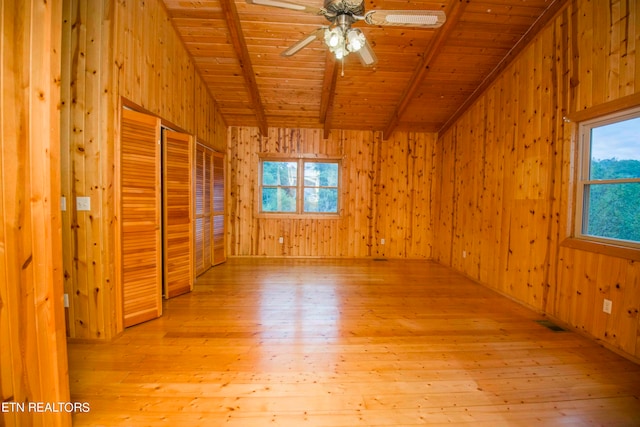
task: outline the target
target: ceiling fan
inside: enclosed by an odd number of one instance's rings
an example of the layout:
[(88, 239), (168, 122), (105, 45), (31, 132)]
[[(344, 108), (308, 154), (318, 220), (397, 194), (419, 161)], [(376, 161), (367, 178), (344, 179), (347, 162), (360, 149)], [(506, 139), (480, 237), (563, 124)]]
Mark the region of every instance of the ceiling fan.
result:
[(374, 10), (365, 13), (365, 0), (324, 0), (324, 7), (320, 8), (298, 4), (284, 0), (246, 0), (247, 3), (293, 10), (323, 16), (329, 21), (330, 25), (321, 27), (306, 36), (283, 52), (282, 55), (286, 57), (292, 56), (315, 40), (322, 39), (338, 60), (342, 59), (350, 53), (356, 53), (364, 66), (372, 66), (378, 61), (376, 56), (361, 30), (356, 28), (351, 28), (352, 24), (358, 21), (363, 21), (369, 25), (390, 26), (407, 26), (425, 28), (438, 28), (446, 21), (445, 12), (438, 10)]

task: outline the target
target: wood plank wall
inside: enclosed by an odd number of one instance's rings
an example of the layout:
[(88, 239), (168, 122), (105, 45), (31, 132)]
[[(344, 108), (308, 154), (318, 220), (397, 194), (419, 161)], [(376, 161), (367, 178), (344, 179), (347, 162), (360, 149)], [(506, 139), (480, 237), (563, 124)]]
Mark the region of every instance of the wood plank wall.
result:
[[(640, 67), (636, 62), (640, 36), (640, 9), (634, 0), (576, 0), (571, 2), (532, 42), (463, 116), (438, 139), (435, 164), (438, 190), (434, 194), (434, 258), (504, 294), (558, 319), (632, 357), (639, 357), (640, 262), (567, 247), (562, 243), (569, 234), (570, 184), (574, 149), (569, 124), (562, 120), (568, 114), (640, 92)], [(613, 300), (613, 313), (609, 316), (602, 311), (603, 297)]]
[[(223, 152), (226, 148), (226, 126), (216, 106), (169, 21), (163, 4), (157, 0), (123, 2), (112, 0), (63, 0), (61, 112), (62, 124), (62, 195), (66, 198), (68, 209), (63, 214), (64, 291), (70, 295), (69, 320), (69, 337), (88, 339), (110, 339), (123, 329), (119, 260), (116, 256), (119, 245), (118, 201), (115, 190), (119, 185), (115, 171), (118, 154), (119, 129), (121, 106), (123, 102), (155, 115), (197, 137), (199, 142)], [(74, 201), (77, 196), (91, 197), (91, 211), (77, 211)]]
[[(398, 132), (386, 142), (382, 140), (380, 133), (365, 131), (332, 131), (328, 139), (322, 139), (322, 130), (271, 128), (267, 137), (261, 137), (257, 128), (231, 127), (229, 131), (229, 146), (227, 154), (229, 189), (227, 238), (229, 254), (233, 256), (369, 257), (408, 258), (431, 258), (433, 242), (430, 205), (436, 135), (428, 133)], [(340, 219), (281, 218), (262, 216), (257, 212), (259, 155), (269, 153), (292, 154), (320, 154), (342, 157), (341, 208)], [(285, 239), (283, 245), (278, 242), (280, 235)], [(385, 245), (379, 244), (385, 238)]]
[(69, 395), (62, 285), (60, 194), (59, 124), (60, 40), (61, 6), (59, 2), (4, 0), (0, 3), (0, 16), (2, 68), (0, 74), (1, 101), (0, 110), (0, 292), (0, 396), (4, 408), (0, 415), (0, 426), (71, 426), (70, 414), (63, 412), (34, 412), (15, 410), (4, 405), (20, 404), (27, 408), (28, 402), (69, 402)]

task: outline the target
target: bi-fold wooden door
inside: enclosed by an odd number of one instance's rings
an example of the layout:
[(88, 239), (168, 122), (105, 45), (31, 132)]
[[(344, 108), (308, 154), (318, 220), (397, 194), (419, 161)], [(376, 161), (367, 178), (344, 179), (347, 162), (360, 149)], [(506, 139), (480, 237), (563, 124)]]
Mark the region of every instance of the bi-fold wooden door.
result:
[(159, 317), (162, 313), (162, 303), (161, 290), (162, 282), (161, 195), (160, 168), (161, 162), (160, 139), (160, 120), (155, 117), (129, 110), (123, 109), (121, 124), (120, 165), (121, 240), (121, 275), (123, 291), (123, 306), (124, 326), (127, 327)]
[(212, 264), (216, 265), (226, 261), (225, 228), (225, 176), (224, 155), (219, 153), (213, 153), (212, 161), (213, 174), (212, 209), (212, 244), (213, 248), (212, 259)]
[[(121, 216), (121, 272), (123, 292), (123, 308), (124, 326), (129, 327), (159, 317), (162, 313), (163, 283), (165, 297), (169, 298), (191, 291), (193, 283), (192, 181), (192, 138), (187, 134), (166, 130), (161, 134), (161, 121), (156, 117), (124, 109), (122, 113), (121, 128), (120, 186)], [(163, 148), (161, 157), (161, 141)]]
[(193, 248), (192, 239), (193, 233), (191, 217), (192, 193), (192, 139), (190, 135), (164, 129), (163, 134), (163, 214), (164, 222), (163, 226), (164, 252), (164, 294), (166, 298), (171, 298), (191, 291), (193, 287)]
[(212, 266), (211, 237), (212, 223), (211, 219), (212, 207), (212, 189), (213, 171), (211, 158), (214, 151), (200, 144), (197, 144), (195, 157), (196, 161), (195, 169), (196, 179), (195, 204), (195, 263), (196, 275), (200, 275), (206, 271)]
[(224, 156), (201, 144), (197, 144), (195, 159), (196, 184), (195, 201), (196, 210), (195, 215), (195, 261), (196, 275), (200, 275), (214, 265), (220, 264), (226, 260), (225, 242), (224, 199), (225, 190), (224, 183), (225, 179)]

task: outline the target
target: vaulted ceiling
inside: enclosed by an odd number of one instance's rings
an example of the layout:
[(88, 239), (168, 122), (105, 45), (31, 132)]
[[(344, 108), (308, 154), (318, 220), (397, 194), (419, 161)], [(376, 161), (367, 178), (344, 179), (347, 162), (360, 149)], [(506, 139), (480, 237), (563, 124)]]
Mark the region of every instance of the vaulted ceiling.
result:
[[(355, 55), (346, 56), (343, 61), (336, 61), (322, 40), (316, 40), (291, 57), (282, 57), (282, 52), (318, 28), (330, 24), (324, 17), (298, 11), (246, 3), (242, 0), (163, 0), (172, 22), (185, 44), (228, 125), (257, 126), (265, 133), (267, 126), (324, 128), (326, 134), (332, 129), (382, 130), (386, 138), (396, 129), (439, 131), (446, 127), (474, 98), (558, 9), (565, 0), (426, 0), (420, 1), (386, 0), (365, 0), (366, 11), (419, 9), (440, 10), (446, 12), (446, 23), (437, 29), (369, 25), (361, 21), (352, 25), (362, 30), (379, 60), (373, 67), (364, 67)], [(298, 4), (323, 8), (323, 0), (287, 0)]]

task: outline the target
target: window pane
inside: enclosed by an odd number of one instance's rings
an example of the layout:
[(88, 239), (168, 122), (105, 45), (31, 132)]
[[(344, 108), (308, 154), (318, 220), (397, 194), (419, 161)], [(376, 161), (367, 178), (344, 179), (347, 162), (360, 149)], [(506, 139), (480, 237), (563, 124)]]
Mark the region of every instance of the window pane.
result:
[(591, 163), (589, 179), (593, 180), (633, 178), (640, 178), (640, 118), (635, 118), (615, 123), (592, 128), (590, 137), (591, 145)]
[(296, 188), (291, 188), (263, 187), (262, 192), (262, 212), (296, 212)]
[(586, 212), (583, 234), (600, 237), (640, 242), (640, 210), (637, 203), (640, 199), (640, 183), (625, 183), (623, 184), (600, 184), (585, 186), (585, 201), (584, 212)]
[(338, 163), (308, 162), (306, 162), (304, 166), (304, 185), (315, 187), (319, 186), (324, 187), (338, 187)]
[(307, 212), (330, 213), (338, 213), (338, 193), (337, 189), (319, 188), (305, 188), (304, 193), (304, 211)]
[(261, 164), (263, 165), (262, 176), (262, 185), (287, 186), (296, 186), (297, 182), (297, 162), (281, 162), (265, 161)]

